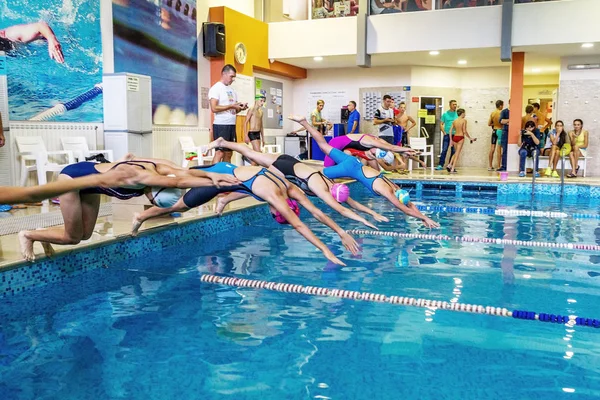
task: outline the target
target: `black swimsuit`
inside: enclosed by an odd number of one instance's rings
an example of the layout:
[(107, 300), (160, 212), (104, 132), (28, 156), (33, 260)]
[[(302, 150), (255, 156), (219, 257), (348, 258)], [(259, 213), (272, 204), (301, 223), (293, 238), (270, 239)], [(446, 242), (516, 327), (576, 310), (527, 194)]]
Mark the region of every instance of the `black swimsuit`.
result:
[(308, 183), (313, 175), (317, 174), (327, 183), (334, 183), (323, 175), (319, 170), (312, 173), (306, 178), (301, 178), (297, 176), (294, 169), (295, 165), (301, 163), (300, 161), (288, 155), (284, 154), (279, 156), (272, 166), (279, 170), (285, 177), (288, 180), (297, 186), (309, 196), (317, 197), (310, 189)]

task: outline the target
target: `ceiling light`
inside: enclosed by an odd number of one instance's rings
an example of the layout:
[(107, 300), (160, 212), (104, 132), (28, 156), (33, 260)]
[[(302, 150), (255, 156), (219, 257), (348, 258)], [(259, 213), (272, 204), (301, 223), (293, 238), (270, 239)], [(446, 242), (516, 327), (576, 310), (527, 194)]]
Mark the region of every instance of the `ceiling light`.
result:
[(590, 48), (594, 47), (594, 44), (592, 43), (584, 43), (580, 46), (583, 48)]
[(532, 72), (534, 73), (538, 73), (542, 71), (541, 70), (540, 68), (532, 68)]
[(313, 58), (314, 60), (315, 61), (319, 62), (323, 60), (323, 57), (319, 56), (317, 56)]
[(462, 65), (466, 65), (467, 64), (467, 60), (458, 60), (458, 64)]
[(438, 55), (439, 55), (440, 52), (438, 51), (430, 51), (429, 54), (433, 56)]

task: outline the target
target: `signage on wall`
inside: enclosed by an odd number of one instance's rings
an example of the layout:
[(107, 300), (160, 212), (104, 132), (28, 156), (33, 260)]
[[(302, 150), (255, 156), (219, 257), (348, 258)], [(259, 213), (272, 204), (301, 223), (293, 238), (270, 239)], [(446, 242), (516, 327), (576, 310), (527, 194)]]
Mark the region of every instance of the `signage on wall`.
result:
[(414, 103), (418, 103), (419, 101), (419, 97), (412, 97), (412, 102)]
[(411, 90), (411, 86), (403, 86), (403, 89), (402, 90), (406, 92), (410, 91)]
[(7, 75), (6, 64), (6, 56), (4, 52), (0, 52), (0, 76), (5, 75)]
[(425, 107), (425, 109), (430, 110), (434, 110), (436, 106), (433, 104), (426, 104)]
[(131, 91), (135, 92), (139, 91), (139, 77), (129, 76), (127, 78), (127, 91)]

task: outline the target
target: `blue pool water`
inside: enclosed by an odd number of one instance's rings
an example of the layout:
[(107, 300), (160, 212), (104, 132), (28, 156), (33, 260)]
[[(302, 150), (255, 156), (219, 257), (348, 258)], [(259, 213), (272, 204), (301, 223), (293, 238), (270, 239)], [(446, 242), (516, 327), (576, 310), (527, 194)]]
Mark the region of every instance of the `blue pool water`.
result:
[[(15, 25), (45, 21), (53, 30), (62, 47), (65, 60), (64, 65), (49, 59), (47, 42), (41, 40), (25, 45), (19, 45), (16, 50), (9, 52), (7, 62), (10, 120), (27, 120), (60, 102), (66, 102), (89, 90), (102, 81), (102, 53), (100, 29), (100, 0), (52, 0), (42, 1), (0, 0), (0, 29)], [(102, 97), (99, 96), (76, 109), (54, 118), (55, 121), (85, 122), (102, 122)]]
[[(305, 221), (349, 266), (341, 268), (329, 264), (291, 228), (281, 228), (269, 220), (193, 247), (172, 248), (80, 275), (62, 283), (49, 285), (4, 300), (0, 306), (0, 398), (21, 399), (55, 398), (66, 399), (394, 399), (591, 399), (600, 396), (600, 330), (434, 310), (209, 285), (200, 282), (200, 276), (205, 273), (486, 305), (592, 317), (600, 317), (600, 257), (590, 252), (584, 252), (382, 237), (358, 237), (363, 253), (355, 258), (343, 250), (334, 234), (307, 217)], [(442, 234), (514, 238), (543, 241), (575, 241), (600, 244), (598, 220), (565, 220), (524, 217), (434, 213), (432, 217), (442, 223)], [(392, 220), (380, 229), (401, 232), (429, 232), (418, 224), (394, 212), (379, 198), (368, 198), (363, 190), (353, 188), (353, 194)], [(427, 204), (497, 206), (492, 196), (459, 199), (437, 195), (418, 200)], [(560, 205), (546, 199), (533, 207), (540, 210), (556, 210)], [(334, 216), (346, 229), (361, 228), (358, 224)], [(581, 203), (563, 206), (564, 213), (582, 209)], [(529, 208), (528, 203), (512, 203), (505, 206)], [(584, 205), (589, 212), (598, 213), (597, 205)]]
[[(193, 116), (193, 120), (197, 120), (198, 110), (197, 34), (197, 26), (190, 13), (186, 16), (172, 7), (166, 5), (166, 1), (157, 2), (160, 6), (146, 0), (129, 0), (125, 6), (113, 2), (113, 17), (115, 22), (124, 25), (129, 29), (143, 33), (146, 37), (161, 44), (176, 56), (175, 58), (155, 51), (155, 46), (139, 46), (137, 40), (125, 40), (131, 36), (120, 37), (116, 34), (114, 40), (115, 62), (115, 72), (130, 72), (152, 76), (153, 115), (159, 105), (166, 105), (172, 110), (176, 109), (184, 111), (186, 115)], [(186, 3), (196, 4), (191, 1)]]

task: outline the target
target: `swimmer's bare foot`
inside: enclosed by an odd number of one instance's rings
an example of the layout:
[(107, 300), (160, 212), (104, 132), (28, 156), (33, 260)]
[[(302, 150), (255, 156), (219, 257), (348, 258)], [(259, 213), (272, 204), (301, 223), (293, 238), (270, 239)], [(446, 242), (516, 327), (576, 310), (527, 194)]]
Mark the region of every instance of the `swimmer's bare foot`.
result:
[(139, 220), (140, 213), (134, 213), (132, 223), (132, 230), (131, 232), (132, 236), (137, 236), (139, 229), (143, 223), (144, 222)]
[(21, 251), (24, 259), (28, 261), (35, 261), (35, 256), (33, 248), (33, 241), (27, 238), (26, 235), (27, 231), (21, 231), (18, 235)]
[(306, 118), (303, 116), (294, 115), (290, 115), (289, 117), (288, 115), (288, 119), (295, 122), (299, 123), (306, 122)]
[(210, 150), (220, 147), (223, 147), (224, 141), (225, 141), (224, 138), (220, 137), (215, 140), (207, 145), (203, 146), (201, 146), (201, 151), (205, 154)]
[(225, 206), (229, 203), (225, 202), (224, 197), (218, 197), (216, 201), (216, 206), (215, 211), (217, 214), (217, 215), (221, 216), (225, 207)]

